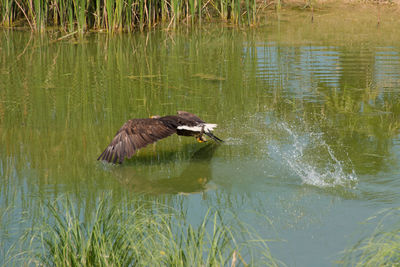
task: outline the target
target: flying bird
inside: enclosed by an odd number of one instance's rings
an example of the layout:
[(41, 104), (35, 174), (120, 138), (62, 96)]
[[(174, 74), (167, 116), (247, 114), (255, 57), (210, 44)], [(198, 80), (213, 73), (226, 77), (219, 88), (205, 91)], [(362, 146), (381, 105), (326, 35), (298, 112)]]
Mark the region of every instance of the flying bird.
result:
[(195, 115), (185, 111), (178, 111), (176, 116), (172, 115), (162, 117), (160, 116), (152, 116), (151, 118), (139, 119), (132, 119), (127, 121), (119, 130), (109, 145), (98, 158), (97, 160), (104, 160), (108, 162), (118, 163), (122, 163), (125, 158), (131, 158), (137, 150), (166, 137), (176, 133), (181, 136), (194, 136), (198, 142), (203, 142), (207, 141), (203, 135), (206, 135), (218, 143), (224, 141), (212, 134), (212, 130), (218, 125), (206, 123)]

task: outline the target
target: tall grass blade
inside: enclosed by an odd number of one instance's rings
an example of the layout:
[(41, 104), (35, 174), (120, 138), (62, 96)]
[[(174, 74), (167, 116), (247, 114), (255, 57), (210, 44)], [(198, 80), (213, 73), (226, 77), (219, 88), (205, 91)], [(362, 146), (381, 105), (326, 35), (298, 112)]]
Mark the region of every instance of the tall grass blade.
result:
[[(204, 3), (200, 0), (117, 0), (25, 0), (5, 0), (0, 3), (0, 26), (12, 27), (15, 20), (24, 19), (33, 31), (42, 32), (49, 26), (60, 26), (64, 31), (73, 32), (77, 29), (79, 33), (83, 33), (90, 29), (94, 29), (98, 30), (105, 29), (109, 32), (122, 31), (134, 31), (138, 26), (141, 31), (146, 27), (150, 29), (159, 23), (168, 22), (168, 26), (177, 27), (180, 22), (190, 22), (193, 26), (197, 21), (200, 26), (203, 17), (207, 17), (211, 19), (214, 17), (219, 17), (224, 20), (230, 20), (238, 24), (243, 20), (249, 24), (254, 23), (256, 14), (256, 0), (211, 0)], [(276, 5), (279, 6), (280, 0)]]
[[(236, 223), (232, 222), (225, 222), (224, 216), (220, 212), (208, 210), (201, 224), (197, 226), (190, 225), (186, 219), (186, 215), (162, 204), (155, 204), (137, 196), (131, 203), (116, 204), (107, 194), (101, 199), (92, 213), (88, 214), (78, 208), (68, 196), (41, 206), (40, 221), (32, 229), (28, 229), (23, 240), (29, 244), (24, 255), (19, 255), (22, 264), (26, 264), (30, 261), (35, 261), (37, 265), (52, 266), (180, 266), (227, 266), (235, 253), (239, 254), (246, 249), (245, 255), (256, 253), (261, 256), (268, 250), (266, 243), (254, 242), (255, 233), (247, 232), (243, 233), (242, 228), (235, 227)], [(250, 256), (246, 259), (250, 264), (254, 264), (257, 257)], [(266, 265), (275, 266), (275, 260), (270, 257)], [(244, 237), (240, 242), (236, 239), (240, 236)]]

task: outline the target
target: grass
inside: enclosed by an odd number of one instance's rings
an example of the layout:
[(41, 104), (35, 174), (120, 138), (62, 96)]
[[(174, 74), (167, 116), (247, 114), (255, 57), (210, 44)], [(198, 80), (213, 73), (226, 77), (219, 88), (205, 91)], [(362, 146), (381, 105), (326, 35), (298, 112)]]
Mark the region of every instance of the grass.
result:
[(351, 248), (345, 251), (345, 256), (343, 262), (343, 266), (400, 266), (400, 223), (399, 218), (400, 212), (400, 208), (385, 210), (381, 212), (377, 216), (373, 216), (372, 219), (379, 217), (383, 218), (379, 221), (375, 230), (371, 235), (361, 240)]
[(236, 226), (232, 221), (224, 219), (220, 213), (209, 210), (200, 224), (196, 226), (190, 225), (184, 215), (167, 206), (146, 202), (139, 198), (131, 203), (124, 203), (124, 208), (118, 208), (111, 200), (110, 196), (106, 196), (103, 200), (100, 200), (94, 213), (86, 218), (78, 210), (70, 200), (60, 200), (41, 207), (42, 222), (28, 230), (26, 234), (21, 240), (29, 245), (29, 252), (11, 257), (8, 263), (27, 265), (32, 264), (42, 266), (241, 266), (246, 266), (255, 264), (265, 266), (277, 266), (277, 262), (271, 256), (268, 249), (267, 243), (243, 225)]
[(48, 27), (59, 27), (66, 32), (85, 32), (89, 30), (106, 30), (110, 32), (142, 30), (164, 23), (169, 27), (177, 27), (178, 23), (188, 24), (197, 22), (201, 22), (202, 18), (230, 20), (236, 23), (254, 23), (257, 9), (255, 0), (212, 0), (205, 2), (198, 0), (128, 0), (124, 1), (108, 0), (101, 1), (79, 0), (5, 0), (0, 2), (0, 25), (7, 27), (22, 25), (28, 25), (32, 31), (38, 32), (43, 31)]
[(264, 11), (271, 10), (278, 14), (284, 8), (294, 8), (298, 10), (311, 10), (313, 22), (314, 16), (314, 9), (321, 10), (334, 6), (338, 9), (344, 10), (355, 5), (367, 6), (372, 4), (372, 9), (377, 9), (376, 6), (398, 6), (399, 1), (395, 0), (381, 1), (350, 1), (346, 0), (336, 1), (330, 0), (326, 1), (320, 0), (257, 0), (212, 0), (206, 1), (194, 0), (83, 0), (2, 0), (0, 4), (0, 26), (11, 27), (28, 26), (33, 32), (41, 32), (49, 28), (57, 27), (66, 32), (77, 32), (82, 33), (95, 30), (99, 30), (111, 32), (132, 31), (150, 29), (159, 25), (163, 25), (167, 28), (175, 28), (181, 25), (200, 25), (203, 20), (213, 21), (217, 19), (238, 25), (256, 25), (263, 17), (270, 16)]
[(376, 5), (398, 6), (399, 0), (377, 1), (352, 1), (346, 0), (336, 1), (330, 0), (326, 1), (320, 0), (257, 0), (212, 0), (206, 1), (194, 0), (77, 0), (2, 0), (0, 4), (0, 26), (7, 27), (28, 26), (33, 32), (41, 32), (49, 28), (58, 27), (66, 32), (86, 32), (90, 30), (104, 30), (110, 32), (132, 31), (150, 29), (159, 25), (164, 25), (168, 28), (175, 28), (179, 25), (191, 25), (200, 24), (204, 20), (213, 21), (217, 19), (240, 25), (256, 25), (261, 18), (267, 16), (266, 10), (273, 10), (278, 14), (284, 7), (300, 10), (312, 10), (312, 21), (314, 17), (314, 9), (321, 10), (333, 6), (343, 10), (356, 5), (373, 5), (371, 9), (376, 9)]

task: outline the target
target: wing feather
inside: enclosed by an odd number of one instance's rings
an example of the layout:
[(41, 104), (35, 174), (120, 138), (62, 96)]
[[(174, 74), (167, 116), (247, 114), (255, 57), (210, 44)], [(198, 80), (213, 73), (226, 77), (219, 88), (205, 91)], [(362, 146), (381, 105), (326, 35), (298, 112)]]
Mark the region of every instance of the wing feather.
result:
[(196, 122), (199, 123), (205, 123), (204, 121), (197, 116), (191, 113), (184, 111), (178, 111), (177, 113), (179, 117), (186, 119), (190, 121)]
[(176, 128), (172, 127), (169, 127), (157, 119), (133, 119), (124, 124), (117, 133), (109, 145), (97, 159), (115, 163), (117, 162), (121, 163), (125, 160), (123, 159), (132, 157), (137, 150), (166, 137), (176, 133)]

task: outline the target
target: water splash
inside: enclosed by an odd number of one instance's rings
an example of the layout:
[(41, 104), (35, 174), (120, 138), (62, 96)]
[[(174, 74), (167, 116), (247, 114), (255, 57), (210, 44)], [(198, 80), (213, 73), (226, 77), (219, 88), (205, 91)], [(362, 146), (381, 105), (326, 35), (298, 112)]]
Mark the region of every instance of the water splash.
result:
[(287, 165), (289, 169), (302, 179), (303, 183), (320, 187), (347, 186), (353, 187), (357, 181), (357, 177), (354, 170), (351, 166), (351, 170), (345, 170), (345, 165), (347, 161), (351, 165), (351, 160), (346, 153), (347, 159), (342, 161), (337, 158), (332, 148), (327, 144), (323, 138), (323, 133), (316, 133), (312, 132), (300, 133), (291, 127), (286, 123), (279, 123), (276, 128), (285, 139), (276, 144), (271, 143), (270, 147), (274, 153), (273, 157)]

